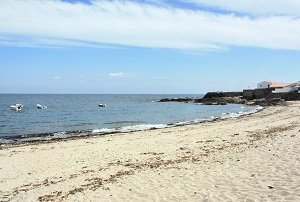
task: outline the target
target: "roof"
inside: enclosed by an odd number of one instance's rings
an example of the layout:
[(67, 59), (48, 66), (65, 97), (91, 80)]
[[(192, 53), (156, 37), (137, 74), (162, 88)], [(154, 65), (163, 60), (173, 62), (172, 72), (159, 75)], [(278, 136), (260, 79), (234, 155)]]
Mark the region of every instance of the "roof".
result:
[(268, 81), (266, 82), (270, 83), (270, 88), (276, 88), (285, 87), (291, 85), (291, 83), (283, 83), (272, 81)]
[(290, 86), (300, 86), (300, 80), (299, 82), (294, 83), (287, 85)]

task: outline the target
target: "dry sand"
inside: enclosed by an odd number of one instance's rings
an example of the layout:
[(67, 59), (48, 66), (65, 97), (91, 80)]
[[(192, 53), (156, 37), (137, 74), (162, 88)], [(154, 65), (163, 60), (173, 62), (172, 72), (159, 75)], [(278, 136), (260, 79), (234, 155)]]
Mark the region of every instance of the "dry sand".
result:
[(239, 118), (171, 128), (148, 131), (48, 143), (31, 144), (11, 147), (3, 146), (0, 151), (0, 201), (123, 201), (300, 201), (300, 102), (294, 102), (289, 106), (282, 106), (270, 107), (256, 114)]

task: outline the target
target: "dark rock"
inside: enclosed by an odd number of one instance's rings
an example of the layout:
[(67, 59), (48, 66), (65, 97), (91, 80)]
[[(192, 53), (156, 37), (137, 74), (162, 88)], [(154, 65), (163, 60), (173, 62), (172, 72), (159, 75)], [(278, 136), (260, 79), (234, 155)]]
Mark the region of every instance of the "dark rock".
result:
[(219, 105), (236, 104), (245, 104), (248, 102), (240, 97), (217, 97), (215, 98), (207, 98), (195, 99), (194, 102), (197, 103), (201, 103), (205, 105)]
[[(272, 97), (268, 96), (270, 95), (269, 91), (267, 92), (262, 91), (263, 92), (261, 96), (258, 92), (261, 92), (261, 91), (256, 91), (257, 95), (253, 97), (249, 96), (243, 96), (243, 92), (210, 92), (206, 94), (203, 98), (183, 97), (179, 98), (165, 98), (158, 101), (159, 102), (176, 102), (189, 103), (191, 102), (196, 103), (200, 103), (204, 105), (217, 105), (238, 104), (256, 105), (265, 106), (286, 105), (288, 105), (287, 104), (284, 99), (283, 100), (280, 96), (278, 97)], [(289, 96), (287, 100), (299, 98), (295, 94)], [(260, 97), (263, 99), (256, 99), (254, 98)], [(245, 90), (244, 93), (249, 91), (251, 90)], [(272, 95), (274, 94), (273, 92)]]
[(284, 105), (288, 104), (285, 101), (285, 100), (278, 98), (273, 98), (271, 99), (262, 99), (256, 100), (254, 101), (255, 105), (266, 106)]
[(202, 98), (207, 99), (215, 98), (230, 97), (234, 97), (243, 96), (243, 92), (209, 92)]
[(194, 99), (195, 98), (186, 97), (184, 98), (165, 98), (158, 101), (159, 102), (183, 102), (188, 103), (193, 101)]

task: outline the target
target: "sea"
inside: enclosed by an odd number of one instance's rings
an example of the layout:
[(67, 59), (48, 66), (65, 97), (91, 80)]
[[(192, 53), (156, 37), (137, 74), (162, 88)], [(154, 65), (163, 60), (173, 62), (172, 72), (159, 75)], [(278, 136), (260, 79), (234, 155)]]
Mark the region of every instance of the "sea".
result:
[[(87, 95), (77, 94), (0, 94), (0, 142), (1, 144), (31, 141), (38, 141), (67, 138), (78, 136), (95, 136), (116, 133), (149, 130), (203, 122), (218, 119), (241, 116), (241, 115), (254, 113), (260, 109), (259, 107), (234, 104), (222, 105), (204, 105), (192, 103), (183, 103), (171, 102), (165, 103), (157, 101), (163, 98), (195, 97), (200, 98), (204, 95), (138, 95), (118, 94), (120, 95), (91, 94)], [(23, 109), (19, 111), (12, 110), (10, 106), (18, 103), (24, 105)], [(44, 109), (38, 109), (37, 104), (48, 107)], [(106, 104), (106, 107), (99, 107), (99, 104)]]

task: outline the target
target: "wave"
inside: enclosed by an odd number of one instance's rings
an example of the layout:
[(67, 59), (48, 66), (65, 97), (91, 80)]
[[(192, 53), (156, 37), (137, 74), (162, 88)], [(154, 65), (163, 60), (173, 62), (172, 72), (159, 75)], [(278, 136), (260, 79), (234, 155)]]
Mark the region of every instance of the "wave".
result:
[(138, 131), (142, 131), (155, 129), (159, 129), (168, 127), (168, 125), (166, 124), (140, 124), (142, 125), (127, 126), (118, 128), (108, 129), (109, 128), (96, 129), (92, 130), (92, 133), (95, 134), (112, 133), (116, 132), (125, 133)]
[(108, 122), (102, 123), (106, 125), (123, 124), (139, 124), (143, 122), (137, 121), (116, 121), (114, 122)]
[[(248, 111), (244, 111), (234, 112), (223, 113), (219, 116), (212, 116), (207, 118), (191, 120), (188, 121), (176, 122), (168, 124), (140, 124), (131, 126), (127, 126), (116, 128), (104, 128), (89, 130), (70, 131), (62, 132), (49, 133), (31, 134), (26, 135), (8, 136), (0, 138), (0, 144), (9, 144), (27, 142), (41, 141), (45, 141), (59, 139), (63, 139), (75, 137), (95, 136), (111, 134), (120, 133), (127, 133), (139, 131), (142, 131), (158, 129), (167, 128), (186, 125), (197, 124), (205, 122), (217, 120), (221, 119), (236, 118), (243, 116), (252, 114), (262, 110), (264, 107), (258, 106), (253, 109)], [(124, 121), (121, 123), (133, 123), (128, 121)]]

